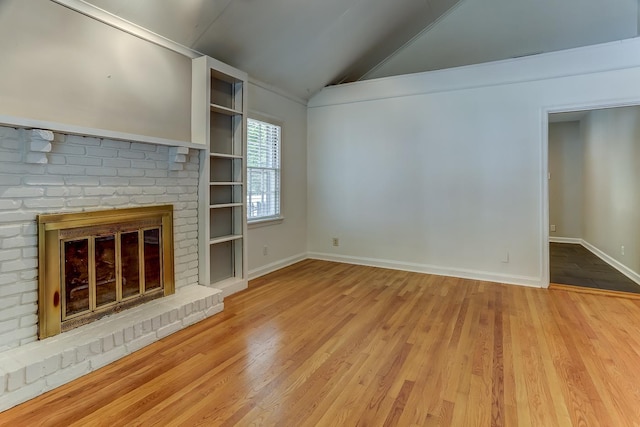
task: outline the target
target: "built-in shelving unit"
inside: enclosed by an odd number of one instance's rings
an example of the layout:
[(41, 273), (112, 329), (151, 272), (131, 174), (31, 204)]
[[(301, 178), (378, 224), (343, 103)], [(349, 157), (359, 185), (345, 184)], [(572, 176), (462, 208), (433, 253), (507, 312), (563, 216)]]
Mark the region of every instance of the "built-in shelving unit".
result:
[(246, 163), (245, 152), (246, 128), (246, 93), (247, 75), (243, 72), (206, 56), (192, 60), (192, 141), (207, 147), (202, 153), (200, 180), (199, 211), (200, 245), (199, 250), (200, 280), (202, 284), (222, 289), (225, 296), (247, 287), (246, 224)]

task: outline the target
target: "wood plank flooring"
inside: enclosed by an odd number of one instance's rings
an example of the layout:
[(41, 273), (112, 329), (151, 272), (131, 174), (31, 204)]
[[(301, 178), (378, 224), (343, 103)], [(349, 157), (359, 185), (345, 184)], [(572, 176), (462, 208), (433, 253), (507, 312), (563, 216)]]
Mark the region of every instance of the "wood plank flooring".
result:
[(78, 380), (0, 414), (0, 425), (11, 426), (493, 426), (640, 426), (640, 301), (577, 293), (530, 288), (319, 261), (308, 260), (250, 282), (250, 289), (225, 300), (226, 311), (177, 333)]

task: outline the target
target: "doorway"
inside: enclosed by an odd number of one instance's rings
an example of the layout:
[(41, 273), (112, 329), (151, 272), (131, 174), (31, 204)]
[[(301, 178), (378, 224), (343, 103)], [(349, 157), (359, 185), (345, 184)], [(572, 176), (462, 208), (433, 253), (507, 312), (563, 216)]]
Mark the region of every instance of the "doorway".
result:
[(550, 282), (609, 291), (640, 293), (640, 195), (636, 187), (640, 179), (640, 105), (578, 111), (553, 113), (548, 115), (548, 160), (549, 270)]

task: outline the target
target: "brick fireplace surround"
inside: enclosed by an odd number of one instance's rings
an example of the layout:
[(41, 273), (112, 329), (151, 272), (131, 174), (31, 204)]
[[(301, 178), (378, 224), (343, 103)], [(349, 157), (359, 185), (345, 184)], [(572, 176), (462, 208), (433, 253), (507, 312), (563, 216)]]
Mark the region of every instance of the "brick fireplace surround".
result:
[[(169, 147), (161, 145), (58, 134), (50, 141), (42, 140), (30, 130), (0, 127), (0, 412), (101, 367), (187, 326), (221, 311), (223, 307), (222, 296), (219, 290), (198, 285), (198, 209), (199, 151), (191, 148), (179, 165), (174, 164), (175, 152)], [(41, 341), (37, 341), (37, 236), (36, 215), (45, 213), (82, 211), (154, 205), (172, 204), (174, 208), (174, 255), (176, 294), (109, 316), (68, 332)], [(31, 154), (27, 148), (36, 145), (36, 152)]]

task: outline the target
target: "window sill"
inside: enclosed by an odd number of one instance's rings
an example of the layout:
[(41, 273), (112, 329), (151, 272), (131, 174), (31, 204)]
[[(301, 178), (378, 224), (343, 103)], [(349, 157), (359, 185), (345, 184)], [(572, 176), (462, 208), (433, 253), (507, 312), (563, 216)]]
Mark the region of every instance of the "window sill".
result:
[(282, 223), (284, 219), (284, 217), (279, 217), (277, 218), (272, 218), (261, 220), (257, 220), (249, 222), (247, 224), (248, 229), (258, 228), (272, 225), (276, 225)]

